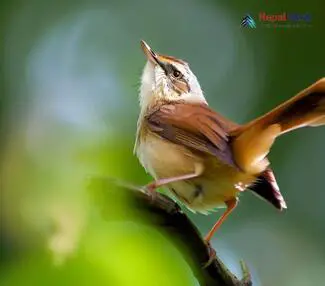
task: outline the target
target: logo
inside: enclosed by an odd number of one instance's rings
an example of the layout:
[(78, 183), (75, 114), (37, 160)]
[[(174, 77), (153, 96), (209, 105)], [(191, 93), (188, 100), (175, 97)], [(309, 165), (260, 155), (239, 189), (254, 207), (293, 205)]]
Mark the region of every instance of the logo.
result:
[(265, 12), (260, 12), (258, 16), (258, 17), (262, 27), (263, 26), (270, 28), (302, 28), (311, 27), (312, 25), (312, 15), (309, 13), (292, 13), (284, 12), (276, 14), (269, 14)]
[(256, 28), (256, 23), (258, 21), (258, 27), (261, 28), (303, 28), (312, 27), (312, 15), (309, 13), (292, 13), (284, 12), (275, 14), (271, 14), (264, 12), (260, 12), (255, 16), (256, 21), (254, 19), (250, 14), (246, 14), (244, 18), (243, 18), (241, 22), (241, 26), (247, 28)]
[(256, 24), (254, 20), (250, 15), (246, 15), (242, 20), (241, 23), (242, 27), (251, 28), (256, 28)]

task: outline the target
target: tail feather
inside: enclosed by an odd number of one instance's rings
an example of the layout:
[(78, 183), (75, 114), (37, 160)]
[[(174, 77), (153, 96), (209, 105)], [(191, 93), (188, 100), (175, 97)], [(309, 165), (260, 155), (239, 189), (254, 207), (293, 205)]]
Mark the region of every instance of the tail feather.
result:
[(233, 147), (233, 151), (238, 165), (245, 171), (249, 173), (255, 174), (263, 172), (267, 167), (269, 163), (266, 157), (275, 140), (278, 136), (301, 127), (325, 125), (325, 77), (314, 84), (302, 91), (300, 93), (264, 115), (244, 125), (236, 130), (234, 134)]
[(278, 209), (281, 210), (286, 209), (287, 207), (286, 203), (280, 191), (275, 178), (273, 171), (269, 168), (268, 168), (258, 177), (255, 183), (251, 186), (249, 188), (252, 192), (254, 194), (265, 200), (270, 203)]

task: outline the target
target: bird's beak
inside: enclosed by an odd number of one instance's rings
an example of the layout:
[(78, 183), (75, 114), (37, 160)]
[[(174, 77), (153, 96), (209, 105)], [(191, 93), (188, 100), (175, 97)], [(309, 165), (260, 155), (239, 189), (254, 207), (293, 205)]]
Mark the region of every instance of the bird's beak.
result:
[(166, 68), (164, 63), (161, 61), (160, 61), (158, 56), (150, 47), (145, 41), (141, 40), (141, 47), (148, 60), (154, 64), (158, 64), (166, 73)]

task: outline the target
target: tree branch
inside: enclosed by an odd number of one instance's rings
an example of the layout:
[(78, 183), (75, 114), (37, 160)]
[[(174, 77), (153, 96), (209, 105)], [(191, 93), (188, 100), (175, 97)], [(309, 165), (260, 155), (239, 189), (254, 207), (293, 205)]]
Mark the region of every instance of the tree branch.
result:
[(207, 264), (211, 251), (215, 251), (211, 247), (207, 245), (196, 227), (181, 209), (179, 205), (171, 199), (163, 194), (157, 193), (155, 196), (149, 195), (140, 188), (123, 184), (120, 191), (126, 191), (136, 209), (139, 209), (146, 214), (152, 223), (177, 241), (183, 243), (186, 251), (190, 257), (189, 263), (192, 267), (194, 273), (201, 285), (210, 286), (252, 286), (250, 273), (244, 262), (240, 262), (243, 274), (243, 278), (240, 280), (233, 274), (229, 270), (220, 259), (216, 256), (208, 266)]

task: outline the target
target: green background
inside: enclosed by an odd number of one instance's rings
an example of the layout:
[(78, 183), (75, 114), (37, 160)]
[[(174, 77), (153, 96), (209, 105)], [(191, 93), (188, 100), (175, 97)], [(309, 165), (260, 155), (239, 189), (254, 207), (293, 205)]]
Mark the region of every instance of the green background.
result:
[[(233, 120), (243, 123), (269, 110), (325, 75), (325, 4), (322, 0), (305, 2), (277, 1), (267, 4), (260, 1), (211, 1), (203, 0), (130, 1), (89, 0), (77, 1), (53, 1), (43, 0), (15, 1), (3, 0), (0, 5), (0, 29), (1, 49), (0, 76), (1, 240), (0, 283), (5, 286), (30, 285), (198, 285), (190, 269), (170, 239), (151, 227), (143, 224), (144, 217), (137, 217), (131, 221), (132, 211), (123, 196), (105, 201), (89, 183), (93, 178), (113, 177), (143, 185), (150, 180), (132, 153), (138, 112), (138, 93), (140, 76), (145, 60), (139, 45), (140, 39), (145, 39), (156, 51), (185, 59), (197, 76), (211, 106)], [(325, 182), (325, 128), (306, 128), (285, 136), (277, 141), (269, 156), (280, 187), (288, 205), (288, 210), (281, 213), (249, 193), (242, 195), (238, 208), (213, 239), (213, 245), (232, 271), (240, 273), (238, 261), (243, 258), (250, 268), (256, 285), (283, 285), (288, 286), (323, 285), (325, 266)], [(257, 20), (259, 11), (269, 14), (286, 13), (310, 13), (312, 22), (296, 27), (267, 27)], [(203, 233), (207, 232), (222, 211), (206, 216), (188, 213)], [(256, 20), (256, 29), (242, 28), (239, 23), (247, 13)]]

